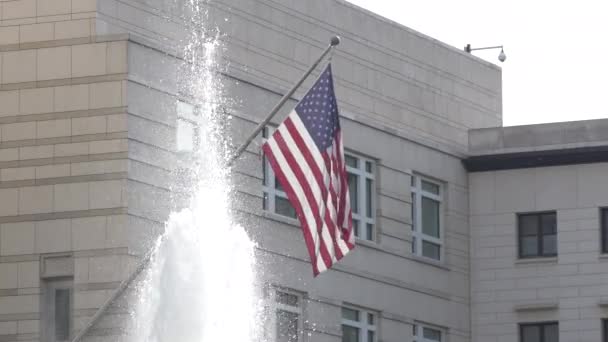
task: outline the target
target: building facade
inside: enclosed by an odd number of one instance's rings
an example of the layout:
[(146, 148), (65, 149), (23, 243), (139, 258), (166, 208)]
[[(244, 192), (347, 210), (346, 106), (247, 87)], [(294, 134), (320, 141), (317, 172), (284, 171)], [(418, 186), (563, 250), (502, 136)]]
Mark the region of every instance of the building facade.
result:
[[(259, 152), (261, 135), (234, 167), (236, 216), (259, 246), (256, 252), (268, 310), (276, 311), (265, 334), (272, 341), (456, 342), (519, 341), (567, 341), (600, 341), (603, 318), (608, 317), (604, 245), (598, 243), (608, 200), (604, 193), (602, 147), (606, 145), (605, 121), (502, 128), (501, 71), (497, 66), (340, 0), (218, 0), (204, 3), (207, 27), (217, 27), (224, 51), (222, 81), (231, 122), (231, 142), (237, 146), (328, 43), (329, 37), (337, 33), (344, 39), (332, 58), (338, 103), (341, 112), (358, 247), (331, 270), (314, 280), (298, 223)], [(133, 267), (162, 227), (178, 196), (172, 192), (176, 164), (191, 147), (197, 132), (188, 117), (195, 114), (188, 104), (192, 95), (182, 84), (183, 47), (191, 33), (193, 14), (182, 1), (138, 0), (9, 0), (0, 2), (0, 341), (66, 341), (83, 327)], [(128, 304), (128, 295), (92, 329), (85, 339), (115, 341), (124, 333)], [(310, 78), (268, 127), (269, 131), (281, 121), (312, 82)]]

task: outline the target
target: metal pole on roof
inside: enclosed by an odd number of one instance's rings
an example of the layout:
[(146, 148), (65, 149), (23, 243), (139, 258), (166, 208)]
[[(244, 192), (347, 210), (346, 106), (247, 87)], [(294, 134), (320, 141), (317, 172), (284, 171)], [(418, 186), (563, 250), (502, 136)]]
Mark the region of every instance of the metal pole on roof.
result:
[[(263, 121), (258, 124), (258, 125), (241, 146), (237, 149), (232, 157), (227, 161), (226, 166), (229, 167), (233, 164), (235, 160), (239, 158), (248, 146), (281, 108), (286, 103), (305, 80), (334, 47), (340, 43), (340, 39), (337, 35), (331, 38), (330, 43), (324, 51), (303, 75), (300, 79), (281, 99), (275, 106)], [(144, 256), (138, 265), (126, 279), (121, 282), (119, 286), (97, 311), (91, 319), (85, 326), (71, 341), (74, 342), (79, 342), (101, 318), (112, 304), (117, 300), (138, 276), (146, 269), (152, 258), (154, 253), (154, 248), (151, 248)]]

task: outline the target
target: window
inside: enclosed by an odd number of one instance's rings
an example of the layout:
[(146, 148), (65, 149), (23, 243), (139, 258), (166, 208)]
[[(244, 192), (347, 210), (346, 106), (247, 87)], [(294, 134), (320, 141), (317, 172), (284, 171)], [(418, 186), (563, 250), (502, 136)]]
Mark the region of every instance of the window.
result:
[[(375, 240), (375, 218), (374, 163), (372, 160), (351, 154), (346, 154), (345, 157), (352, 213), (354, 234), (357, 238), (371, 241)], [(287, 217), (296, 218), (296, 212), (289, 201), (285, 192), (265, 157), (263, 163), (263, 209)], [(266, 138), (270, 135), (268, 128), (263, 130), (263, 137)]]
[(603, 327), (602, 328), (603, 332), (602, 333), (604, 342), (608, 342), (608, 319), (603, 319), (602, 322)]
[[(262, 165), (263, 169), (263, 209), (280, 215), (295, 218), (297, 217), (295, 210), (289, 201), (285, 192), (277, 178), (276, 178), (272, 169), (265, 156), (264, 156)], [(263, 131), (263, 138), (266, 139), (269, 137), (271, 130), (268, 126)]]
[(520, 342), (559, 342), (559, 331), (557, 322), (548, 322), (546, 323), (532, 323), (520, 324)]
[(273, 324), (272, 325), (272, 332), (273, 338), (270, 340), (277, 342), (296, 342), (301, 341), (302, 327), (302, 319), (301, 321), (302, 311), (301, 296), (291, 292), (277, 289), (273, 289), (271, 301), (272, 311), (271, 315)]
[(352, 308), (344, 307), (342, 309), (342, 342), (376, 342), (376, 329), (377, 325), (376, 320), (376, 314), (366, 311)]
[(600, 218), (601, 224), (601, 252), (604, 253), (608, 253), (608, 208), (603, 208), (600, 210), (601, 220)]
[(441, 330), (440, 330), (426, 326), (420, 325), (413, 325), (413, 334), (412, 334), (414, 338), (413, 342), (442, 342), (442, 334)]
[(411, 211), (413, 236), (412, 237), (412, 253), (436, 260), (441, 260), (442, 250), (442, 185), (429, 179), (416, 175), (411, 178), (412, 213)]
[(185, 102), (177, 101), (177, 117), (176, 140), (176, 148), (178, 152), (191, 152), (195, 150), (199, 139), (199, 132), (197, 114), (194, 106)]
[(542, 213), (522, 214), (518, 215), (519, 252), (519, 258), (544, 257), (557, 256), (557, 225), (555, 212)]
[(72, 292), (71, 281), (67, 280), (54, 280), (45, 281), (44, 295), (45, 337), (44, 341), (53, 342), (66, 341), (70, 340), (72, 304)]
[(371, 241), (375, 240), (375, 210), (374, 171), (374, 163), (372, 160), (351, 154), (345, 154), (345, 160), (348, 177), (348, 181), (354, 233), (357, 238)]

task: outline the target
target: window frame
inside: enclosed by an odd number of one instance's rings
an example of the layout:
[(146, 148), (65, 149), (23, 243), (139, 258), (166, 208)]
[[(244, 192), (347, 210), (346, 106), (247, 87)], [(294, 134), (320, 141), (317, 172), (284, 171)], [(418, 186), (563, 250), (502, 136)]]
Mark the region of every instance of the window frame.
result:
[[(557, 211), (543, 211), (541, 212), (519, 213), (517, 215), (517, 234), (518, 254), (518, 258), (521, 259), (550, 258), (558, 257), (558, 230)], [(523, 238), (522, 231), (522, 218), (527, 216), (537, 216), (537, 254), (533, 255), (523, 255), (523, 244), (522, 242)], [(555, 253), (544, 254), (544, 249), (543, 236), (553, 234), (543, 234), (543, 228), (541, 224), (542, 220), (542, 216), (553, 214), (555, 217), (555, 235), (556, 239), (555, 246)]]
[[(373, 342), (377, 342), (380, 340), (378, 336), (378, 318), (379, 316), (377, 312), (350, 305), (343, 305), (341, 308), (341, 329), (344, 325), (358, 329), (358, 338), (359, 342), (368, 342), (367, 340), (368, 332), (372, 331), (374, 335)], [(355, 321), (348, 319), (344, 318), (342, 313), (342, 309), (347, 309), (359, 312), (359, 321)], [(371, 326), (368, 322), (368, 315), (372, 315), (374, 323)]]
[[(42, 334), (43, 338), (40, 340), (51, 342), (67, 342), (72, 340), (72, 330), (74, 327), (74, 322), (73, 318), (74, 312), (74, 295), (73, 282), (72, 278), (62, 277), (58, 278), (51, 278), (43, 280), (43, 294), (42, 298), (43, 308), (42, 312), (43, 316), (41, 322)], [(56, 337), (56, 327), (55, 323), (56, 305), (56, 290), (67, 290), (69, 291), (68, 326), (68, 334), (67, 339), (59, 340)]]
[(608, 254), (608, 207), (601, 207), (599, 212), (600, 214), (600, 254)]
[[(262, 208), (263, 210), (282, 217), (290, 219), (297, 220), (297, 214), (289, 202), (289, 204), (294, 211), (294, 215), (292, 216), (277, 212), (276, 205), (276, 197), (279, 197), (288, 201), (289, 201), (288, 197), (285, 192), (277, 187), (278, 181), (265, 155), (262, 154)], [(270, 126), (266, 126), (262, 131), (263, 144), (277, 127)]]
[[(193, 153), (197, 151), (200, 140), (200, 134), (199, 119), (200, 114), (198, 110), (197, 106), (182, 100), (178, 100), (176, 104), (176, 115), (175, 138), (175, 149), (177, 153), (186, 154)], [(192, 129), (192, 149), (180, 149), (178, 145), (178, 139), (180, 122), (190, 125)], [(185, 106), (192, 110), (185, 112), (180, 109)]]
[(523, 328), (527, 326), (538, 326), (540, 329), (540, 341), (538, 342), (547, 342), (549, 341), (545, 341), (545, 331), (544, 327), (552, 325), (557, 325), (558, 337), (559, 339), (559, 322), (557, 321), (548, 321), (546, 322), (531, 322), (519, 323), (519, 342), (524, 342), (523, 332)]
[[(277, 341), (278, 331), (278, 327), (277, 312), (280, 310), (296, 314), (298, 315), (297, 326), (298, 333), (297, 334), (297, 338), (299, 342), (303, 341), (304, 335), (304, 313), (303, 300), (304, 296), (302, 293), (292, 290), (276, 286), (271, 286), (269, 296), (270, 326), (268, 327), (269, 331), (270, 341)], [(284, 293), (290, 295), (296, 296), (298, 300), (298, 306), (293, 306), (278, 302), (277, 299), (279, 293)]]
[(430, 329), (436, 331), (440, 333), (440, 337), (439, 342), (440, 342), (444, 341), (444, 336), (446, 336), (445, 331), (445, 330), (438, 327), (420, 323), (415, 323), (412, 325), (413, 329), (412, 333), (413, 341), (414, 342), (437, 342), (434, 340), (430, 340), (425, 338), (423, 332), (424, 329)]
[[(375, 217), (376, 215), (376, 183), (375, 179), (376, 165), (376, 161), (353, 152), (349, 151), (345, 151), (345, 160), (347, 156), (357, 159), (357, 167), (351, 166), (345, 163), (347, 174), (351, 174), (357, 176), (358, 196), (357, 198), (359, 211), (358, 213), (352, 212), (353, 204), (351, 202), (351, 207), (353, 223), (353, 230), (356, 239), (373, 242), (377, 242), (377, 233)], [(370, 194), (368, 196), (366, 184), (369, 179), (371, 182)], [(371, 225), (371, 233), (368, 239), (367, 228), (368, 224)], [(371, 172), (366, 171), (368, 163), (371, 164)], [(370, 205), (370, 217), (365, 213)], [(355, 220), (359, 222), (358, 229), (355, 229)], [(368, 205), (367, 198), (371, 199), (371, 204)]]
[[(444, 199), (445, 189), (445, 183), (416, 173), (412, 173), (410, 185), (412, 200), (411, 206), (412, 232), (412, 246), (411, 251), (414, 255), (438, 262), (443, 262), (444, 258), (444, 246), (445, 226), (444, 209), (445, 203)], [(439, 238), (434, 237), (423, 233), (422, 228), (422, 198), (424, 197), (438, 202), (439, 206), (439, 215), (438, 219), (439, 225)], [(423, 241), (427, 241), (439, 246), (439, 259), (437, 259), (423, 255)], [(422, 185), (423, 181), (430, 183), (437, 186), (439, 191), (439, 195), (423, 190)]]
[[(357, 175), (358, 188), (364, 191), (358, 191), (358, 206), (361, 212), (365, 212), (368, 204), (367, 198), (371, 198), (371, 217), (358, 213), (352, 212), (353, 226), (355, 225), (354, 220), (358, 220), (359, 224), (358, 235), (355, 234), (356, 239), (373, 242), (377, 242), (376, 209), (376, 182), (375, 178), (376, 166), (376, 161), (372, 159), (350, 151), (345, 151), (345, 155), (357, 159), (358, 168), (355, 168), (345, 164), (347, 173)], [(294, 210), (294, 217), (277, 212), (276, 201), (277, 197), (288, 200), (286, 193), (282, 190), (277, 188), (277, 179), (265, 156), (262, 156), (262, 208), (264, 211), (290, 219), (297, 219), (297, 215)], [(276, 127), (270, 126), (266, 126), (262, 132), (263, 143), (269, 137)], [(366, 232), (368, 223), (371, 225), (371, 239), (367, 239), (367, 234), (364, 236), (358, 236)], [(371, 193), (367, 197), (366, 184), (367, 180), (371, 180)], [(371, 173), (366, 170), (367, 162), (371, 164)], [(352, 231), (357, 232), (354, 226)], [(353, 207), (353, 203), (351, 203), (351, 208)]]

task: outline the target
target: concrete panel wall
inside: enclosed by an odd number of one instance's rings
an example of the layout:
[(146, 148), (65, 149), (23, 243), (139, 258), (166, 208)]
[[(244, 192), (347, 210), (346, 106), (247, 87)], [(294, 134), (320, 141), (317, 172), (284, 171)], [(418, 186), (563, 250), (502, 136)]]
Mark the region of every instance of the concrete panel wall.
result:
[[(90, 314), (96, 291), (109, 292), (129, 269), (132, 258), (128, 254), (129, 241), (125, 232), (127, 198), (124, 191), (127, 183), (128, 163), (126, 95), (127, 42), (96, 37), (94, 18), (97, 8), (96, 1), (51, 1), (16, 0), (0, 2), (0, 204), (0, 327), (0, 340), (43, 340), (45, 283), (60, 276), (73, 282), (74, 330), (79, 329)], [(71, 266), (68, 272), (53, 273), (44, 262), (57, 257), (65, 259)]]
[[(560, 340), (584, 342), (599, 341), (601, 337), (601, 321), (608, 313), (606, 307), (598, 304), (607, 295), (606, 274), (608, 264), (600, 251), (599, 237), (600, 233), (599, 208), (608, 205), (605, 177), (608, 167), (605, 163), (474, 173), (470, 174), (471, 212), (471, 277), (473, 341), (513, 341), (518, 339), (518, 324), (526, 322), (559, 321)], [(557, 244), (558, 254), (556, 258), (525, 260), (518, 259), (516, 213), (547, 211), (557, 211)], [(523, 305), (532, 306), (557, 306), (553, 308), (531, 310), (516, 310)]]

